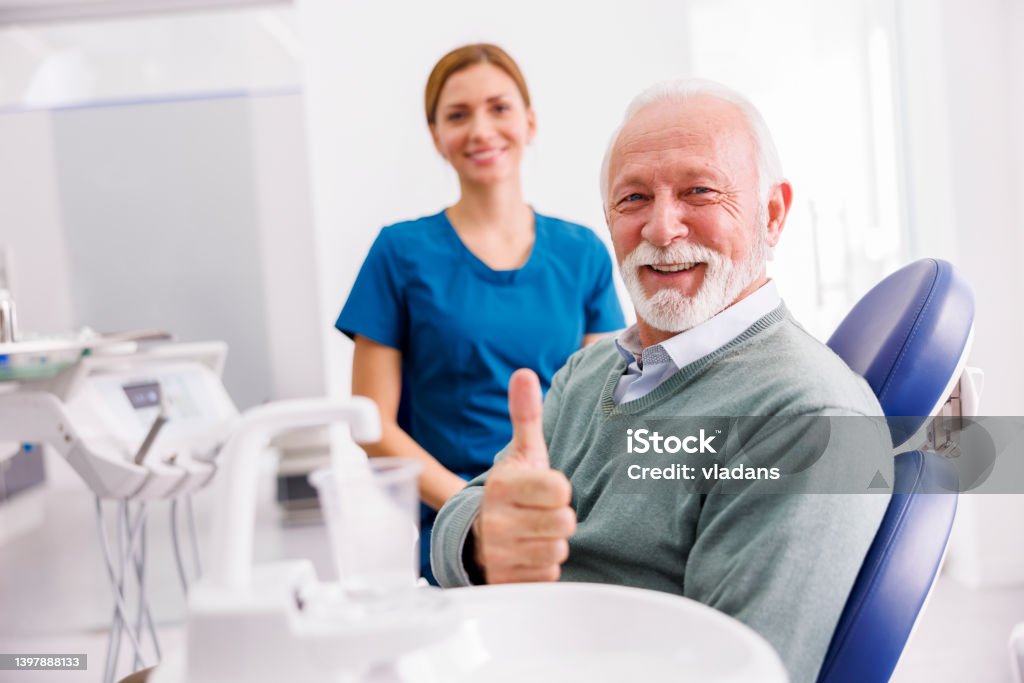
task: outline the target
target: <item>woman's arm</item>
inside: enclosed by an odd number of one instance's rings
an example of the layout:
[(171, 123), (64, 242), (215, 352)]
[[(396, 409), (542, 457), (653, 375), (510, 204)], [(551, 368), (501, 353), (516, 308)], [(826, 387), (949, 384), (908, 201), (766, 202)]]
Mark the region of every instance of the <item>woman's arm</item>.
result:
[(353, 365), (352, 394), (369, 397), (377, 403), (381, 415), (382, 437), (379, 442), (362, 446), (370, 457), (391, 456), (404, 456), (414, 458), (423, 465), (419, 483), (421, 500), (437, 510), (453, 495), (464, 487), (465, 482), (446, 468), (412, 439), (397, 423), (397, 415), (401, 391), (401, 352), (360, 335), (356, 335)]
[(611, 334), (613, 334), (609, 332), (605, 333), (596, 333), (584, 334), (581, 348), (590, 345)]

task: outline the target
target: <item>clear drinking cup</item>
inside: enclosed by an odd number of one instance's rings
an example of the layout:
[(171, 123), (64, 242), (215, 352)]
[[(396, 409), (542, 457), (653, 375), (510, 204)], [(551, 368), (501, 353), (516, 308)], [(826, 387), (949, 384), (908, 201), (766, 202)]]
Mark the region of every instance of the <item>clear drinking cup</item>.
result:
[(415, 586), (419, 575), (419, 506), (418, 477), (422, 467), (416, 460), (398, 457), (370, 458), (366, 466), (320, 469), (309, 475), (310, 482), (316, 488), (324, 515), (340, 586), (346, 597), (355, 600), (372, 600), (396, 595)]

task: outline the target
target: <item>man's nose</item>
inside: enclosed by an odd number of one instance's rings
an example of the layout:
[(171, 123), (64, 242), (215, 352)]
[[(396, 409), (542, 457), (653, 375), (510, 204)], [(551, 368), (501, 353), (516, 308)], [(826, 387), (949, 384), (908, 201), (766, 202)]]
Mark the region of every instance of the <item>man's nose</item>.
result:
[(677, 239), (684, 238), (689, 235), (689, 228), (685, 219), (685, 209), (680, 203), (664, 198), (654, 198), (649, 218), (642, 230), (641, 235), (645, 240), (658, 247), (666, 247)]

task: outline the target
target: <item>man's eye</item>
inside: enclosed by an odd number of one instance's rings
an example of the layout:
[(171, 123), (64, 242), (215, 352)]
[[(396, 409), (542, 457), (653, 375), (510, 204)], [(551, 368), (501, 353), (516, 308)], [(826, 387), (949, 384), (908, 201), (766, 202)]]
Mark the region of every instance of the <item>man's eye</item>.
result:
[(638, 192), (634, 192), (621, 197), (616, 203), (615, 206), (620, 211), (639, 209), (647, 198), (647, 196)]
[(705, 194), (713, 192), (713, 190), (707, 187), (702, 186), (698, 186), (693, 188), (690, 190), (691, 194)]

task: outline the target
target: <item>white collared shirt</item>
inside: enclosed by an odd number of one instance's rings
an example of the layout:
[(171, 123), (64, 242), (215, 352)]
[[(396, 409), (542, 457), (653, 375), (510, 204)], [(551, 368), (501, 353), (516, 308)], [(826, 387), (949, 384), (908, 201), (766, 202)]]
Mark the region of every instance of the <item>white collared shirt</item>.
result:
[(644, 349), (641, 345), (637, 325), (633, 325), (622, 332), (616, 340), (616, 347), (628, 365), (626, 371), (619, 380), (612, 395), (616, 405), (640, 398), (652, 391), (680, 369), (722, 347), (737, 337), (759, 319), (778, 307), (781, 302), (775, 283), (770, 280), (756, 291), (703, 323), (682, 332), (656, 345)]

